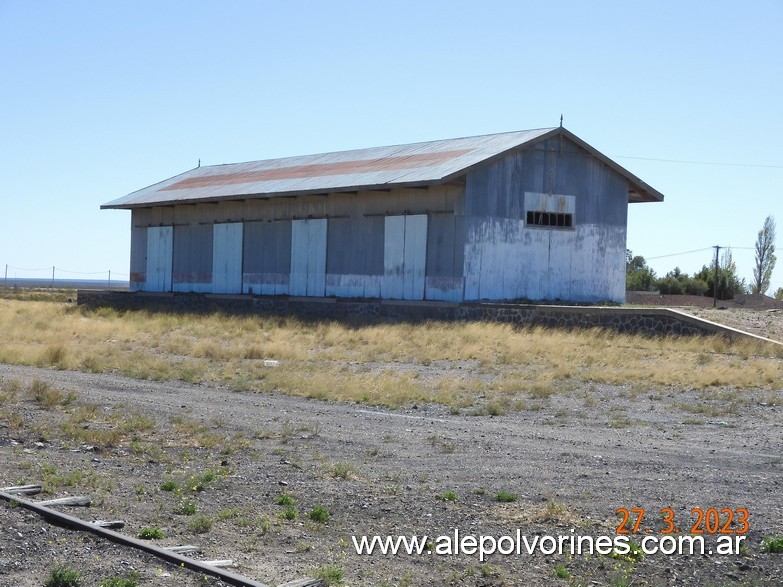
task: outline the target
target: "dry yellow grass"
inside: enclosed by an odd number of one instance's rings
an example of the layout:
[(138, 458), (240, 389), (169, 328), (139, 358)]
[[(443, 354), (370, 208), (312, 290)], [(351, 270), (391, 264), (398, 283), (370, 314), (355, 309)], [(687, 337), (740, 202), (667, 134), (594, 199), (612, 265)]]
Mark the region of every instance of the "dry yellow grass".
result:
[[(88, 311), (66, 303), (0, 300), (0, 358), (2, 362), (98, 372), (116, 372), (135, 377), (160, 380), (215, 381), (239, 390), (287, 393), (316, 398), (358, 401), (381, 405), (433, 402), (460, 407), (474, 405), (477, 397), (508, 404), (510, 397), (542, 399), (572, 389), (582, 382), (594, 382), (703, 389), (714, 387), (774, 389), (783, 378), (782, 349), (749, 341), (730, 343), (721, 337), (653, 338), (621, 335), (607, 331), (561, 331), (487, 323), (434, 322), (422, 324), (381, 323), (358, 326), (328, 321), (306, 322), (293, 318), (124, 312), (107, 309)], [(277, 366), (264, 365), (265, 358), (280, 361)], [(440, 369), (427, 370), (435, 362)]]

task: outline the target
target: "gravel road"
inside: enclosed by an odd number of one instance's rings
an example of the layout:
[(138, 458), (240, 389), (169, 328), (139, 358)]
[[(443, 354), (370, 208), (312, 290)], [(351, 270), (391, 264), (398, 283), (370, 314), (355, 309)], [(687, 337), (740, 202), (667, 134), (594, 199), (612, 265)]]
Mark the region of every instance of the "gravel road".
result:
[[(0, 365), (0, 380), (26, 386), (36, 378), (77, 395), (76, 405), (97, 404), (101, 414), (117, 407), (154, 418), (160, 453), (139, 450), (131, 438), (111, 447), (85, 447), (65, 438), (59, 426), (67, 416), (25, 399), (14, 405), (26, 422), (20, 430), (0, 423), (0, 486), (35, 481), (48, 470), (85, 472), (80, 481), (54, 489), (55, 496), (87, 493), (95, 498), (91, 509), (70, 513), (85, 518), (124, 518), (128, 534), (153, 525), (166, 532), (162, 545), (197, 544), (203, 559), (233, 559), (236, 572), (273, 584), (318, 573), (346, 585), (780, 585), (783, 580), (783, 555), (761, 551), (762, 537), (783, 535), (781, 391), (765, 391), (652, 389), (588, 384), (529, 405), (526, 410), (496, 417), (453, 414), (443, 407), (422, 405), (394, 411), (359, 405), (226, 390), (215, 386), (133, 380), (123, 377)], [(598, 555), (496, 554), (483, 561), (476, 555), (356, 555), (352, 535), (453, 535), (455, 527), (461, 534), (545, 536), (616, 535), (619, 508), (645, 508), (643, 525), (660, 538), (663, 508), (671, 508), (685, 535), (697, 520), (691, 508), (749, 510), (749, 531), (740, 555), (649, 555), (639, 559)], [(50, 527), (32, 514), (0, 504), (0, 586), (40, 586), (56, 561), (78, 567), (91, 585), (134, 568), (140, 575), (139, 585), (204, 585), (205, 579), (114, 547), (106, 547), (67, 529)], [(219, 446), (201, 447), (177, 441), (174, 424), (181, 417), (199, 423), (224, 441)], [(166, 492), (160, 487), (166, 479), (187, 479), (210, 467), (223, 473), (203, 491)], [(190, 516), (175, 513), (182, 500), (190, 500), (213, 525), (206, 533), (193, 531)], [(275, 500), (282, 492), (293, 497), (296, 519), (286, 519)], [(325, 524), (312, 521), (306, 514), (320, 505), (331, 514)], [(517, 497), (512, 503), (496, 501), (501, 490)]]

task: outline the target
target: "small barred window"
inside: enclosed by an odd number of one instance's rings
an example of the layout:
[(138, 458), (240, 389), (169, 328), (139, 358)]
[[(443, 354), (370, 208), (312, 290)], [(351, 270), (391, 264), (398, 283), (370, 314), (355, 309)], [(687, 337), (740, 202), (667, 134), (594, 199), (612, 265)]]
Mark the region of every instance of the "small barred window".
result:
[(528, 211), (526, 223), (529, 226), (553, 227), (564, 228), (573, 228), (573, 214), (569, 213), (536, 211)]

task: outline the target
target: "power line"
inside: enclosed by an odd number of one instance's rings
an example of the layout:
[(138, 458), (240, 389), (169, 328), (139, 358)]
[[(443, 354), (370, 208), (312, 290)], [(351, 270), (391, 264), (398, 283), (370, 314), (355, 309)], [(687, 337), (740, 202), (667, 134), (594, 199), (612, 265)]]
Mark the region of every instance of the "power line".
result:
[(613, 158), (639, 160), (661, 162), (685, 164), (717, 166), (737, 167), (758, 168), (783, 169), (783, 165), (750, 164), (740, 163), (716, 162), (685, 160), (681, 160), (645, 157), (625, 156), (620, 156), (614, 155)]
[(651, 260), (663, 258), (676, 256), (706, 251), (711, 249), (715, 247), (706, 247), (704, 248), (682, 252), (668, 254), (651, 257), (645, 257), (646, 260)]
[[(646, 260), (653, 260), (658, 259), (689, 254), (693, 253), (706, 251), (715, 248), (714, 246), (687, 251), (655, 256), (649, 257), (645, 257)], [(725, 249), (738, 250), (755, 250), (755, 247), (738, 247), (725, 245), (719, 248)]]

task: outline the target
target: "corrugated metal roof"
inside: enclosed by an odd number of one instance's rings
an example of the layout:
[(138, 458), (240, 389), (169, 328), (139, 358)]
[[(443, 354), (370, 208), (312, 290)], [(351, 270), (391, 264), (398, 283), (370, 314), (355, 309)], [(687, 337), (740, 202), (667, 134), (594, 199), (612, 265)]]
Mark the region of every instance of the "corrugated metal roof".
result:
[(560, 132), (573, 139), (627, 177), (632, 184), (629, 201), (661, 201), (663, 196), (645, 185), (637, 178), (561, 127), (480, 136), (285, 158), (241, 163), (199, 167), (105, 204), (101, 208), (124, 209), (181, 203), (205, 202), (242, 197), (263, 197), (425, 185), (442, 183), (464, 174), (470, 168), (483, 163), (513, 149), (528, 145)]

